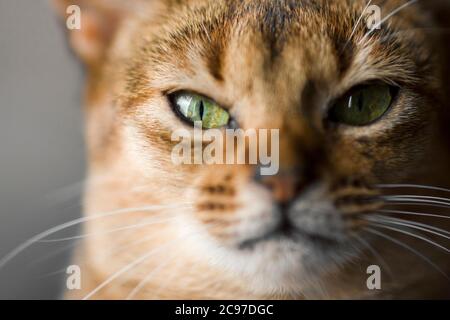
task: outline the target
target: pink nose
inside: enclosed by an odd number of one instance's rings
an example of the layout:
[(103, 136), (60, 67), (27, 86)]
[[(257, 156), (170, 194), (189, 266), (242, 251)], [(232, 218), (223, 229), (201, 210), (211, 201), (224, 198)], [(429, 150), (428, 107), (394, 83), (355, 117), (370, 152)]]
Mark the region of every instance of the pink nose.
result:
[(271, 191), (274, 200), (282, 204), (291, 202), (298, 194), (301, 188), (300, 181), (301, 180), (294, 175), (286, 174), (279, 174), (272, 176), (265, 176), (259, 177), (258, 182), (264, 186)]

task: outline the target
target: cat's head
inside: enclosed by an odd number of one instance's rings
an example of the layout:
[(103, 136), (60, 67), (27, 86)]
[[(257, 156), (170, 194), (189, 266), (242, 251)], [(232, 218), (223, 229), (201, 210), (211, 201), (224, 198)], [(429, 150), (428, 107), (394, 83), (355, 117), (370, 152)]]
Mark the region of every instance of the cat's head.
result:
[[(90, 179), (86, 201), (87, 213), (148, 205), (175, 206), (161, 211), (174, 219), (150, 230), (167, 228), (171, 236), (188, 231), (193, 236), (179, 241), (185, 255), (194, 255), (242, 281), (250, 289), (262, 293), (303, 290), (310, 280), (324, 277), (345, 262), (354, 259), (362, 248), (355, 238), (361, 237), (370, 242), (367, 218), (378, 213), (389, 199), (381, 185), (405, 183), (445, 184), (446, 175), (436, 178), (431, 170), (440, 168), (444, 155), (440, 149), (442, 109), (442, 63), (437, 44), (440, 33), (430, 32), (435, 27), (431, 13), (415, 1), (371, 1), (381, 9), (381, 20), (369, 21), (377, 18), (377, 12), (364, 1), (297, 0), (257, 1), (219, 0), (81, 1), (81, 30), (70, 30), (71, 43), (87, 65), (87, 137), (89, 149)], [(195, 120), (203, 120), (204, 132), (213, 129), (257, 129), (278, 130), (278, 138), (269, 146), (280, 151), (275, 175), (261, 175), (261, 165), (249, 164), (175, 164), (171, 155), (178, 144), (172, 136), (179, 128), (193, 133)]]

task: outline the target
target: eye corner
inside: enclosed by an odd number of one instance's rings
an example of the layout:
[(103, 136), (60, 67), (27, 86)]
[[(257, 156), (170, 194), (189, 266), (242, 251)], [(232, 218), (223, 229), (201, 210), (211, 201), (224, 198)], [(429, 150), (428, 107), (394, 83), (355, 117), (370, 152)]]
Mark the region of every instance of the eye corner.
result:
[(193, 122), (186, 117), (177, 106), (177, 102), (176, 99), (183, 94), (184, 91), (176, 91), (172, 92), (168, 92), (164, 94), (167, 100), (172, 111), (176, 116), (179, 119), (185, 124), (191, 126), (193, 125)]

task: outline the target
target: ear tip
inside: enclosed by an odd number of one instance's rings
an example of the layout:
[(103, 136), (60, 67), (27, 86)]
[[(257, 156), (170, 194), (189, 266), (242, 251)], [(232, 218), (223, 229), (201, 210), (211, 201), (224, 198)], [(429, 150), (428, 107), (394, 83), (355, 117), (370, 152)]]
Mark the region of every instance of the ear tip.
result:
[[(64, 19), (67, 27), (71, 46), (78, 55), (85, 63), (89, 65), (97, 63), (103, 59), (124, 19), (135, 12), (139, 11), (137, 5), (141, 3), (147, 3), (153, 1), (143, 0), (124, 1), (114, 0), (50, 0), (61, 19)], [(69, 7), (74, 5), (79, 6), (79, 10), (74, 10)]]

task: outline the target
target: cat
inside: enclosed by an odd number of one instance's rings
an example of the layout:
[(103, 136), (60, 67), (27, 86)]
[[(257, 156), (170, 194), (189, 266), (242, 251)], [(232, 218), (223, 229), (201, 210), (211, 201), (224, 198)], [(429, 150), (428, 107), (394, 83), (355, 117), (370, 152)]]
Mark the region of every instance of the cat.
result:
[[(73, 50), (86, 66), (86, 135), (89, 168), (84, 201), (86, 222), (82, 231), (86, 235), (73, 260), (82, 270), (82, 290), (67, 291), (67, 299), (357, 299), (450, 298), (447, 213), (450, 182), (448, 87), (447, 1), (273, 0), (140, 0), (125, 1), (79, 0), (73, 1), (55, 0), (62, 17), (67, 18), (66, 7), (73, 3), (81, 8), (81, 29), (67, 31)], [(170, 160), (175, 143), (171, 135), (177, 129), (193, 130), (193, 119), (201, 120), (206, 129), (234, 128), (279, 130), (279, 172), (272, 176), (260, 176), (257, 165), (176, 165)], [(368, 284), (370, 266), (380, 266), (381, 282), (374, 291)], [(381, 8), (381, 20), (371, 29), (368, 22), (371, 9)]]

